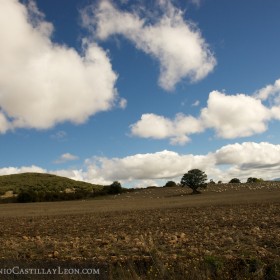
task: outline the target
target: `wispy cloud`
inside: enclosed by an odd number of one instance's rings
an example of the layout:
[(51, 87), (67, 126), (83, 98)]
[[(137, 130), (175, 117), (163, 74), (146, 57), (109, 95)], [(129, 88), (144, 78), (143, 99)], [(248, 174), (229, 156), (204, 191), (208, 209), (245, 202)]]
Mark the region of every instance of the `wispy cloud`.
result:
[(199, 106), (200, 102), (201, 101), (197, 100), (191, 105), (194, 107), (195, 107)]
[(200, 7), (202, 0), (190, 0), (191, 3), (198, 7)]
[(79, 157), (69, 153), (64, 153), (66, 154), (62, 154), (58, 159), (54, 161), (54, 163), (59, 164), (71, 161), (74, 161), (79, 159)]
[(274, 104), (280, 105), (280, 79), (277, 79), (273, 85), (268, 85), (265, 87), (255, 92), (255, 96), (260, 99), (263, 100), (271, 99), (269, 100)]
[(127, 105), (127, 100), (123, 98), (122, 97), (119, 101), (119, 106), (121, 109), (125, 109)]
[(51, 139), (61, 141), (65, 140), (67, 137), (67, 132), (66, 132), (62, 130), (58, 131), (50, 136)]

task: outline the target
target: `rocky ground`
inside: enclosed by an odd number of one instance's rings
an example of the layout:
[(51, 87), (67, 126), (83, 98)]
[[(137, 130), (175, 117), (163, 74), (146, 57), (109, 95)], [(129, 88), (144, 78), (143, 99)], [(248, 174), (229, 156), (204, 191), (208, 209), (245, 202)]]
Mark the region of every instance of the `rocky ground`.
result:
[[(106, 267), (105, 279), (280, 279), (280, 202), (269, 201), (238, 204), (235, 200), (230, 204), (218, 203), (214, 205), (194, 206), (184, 207), (170, 205), (153, 208), (116, 211), (109, 208), (105, 211), (86, 213), (72, 213), (60, 215), (58, 207), (56, 215), (43, 215), (7, 217), (1, 216), (0, 221), (0, 254), (2, 263), (12, 261), (26, 261), (30, 263), (38, 261), (49, 261), (59, 264), (65, 261), (76, 263), (90, 263)], [(157, 197), (158, 191), (149, 190), (116, 198), (121, 204), (135, 196), (144, 196)], [(165, 196), (172, 198), (171, 194), (184, 198), (184, 190), (177, 189), (165, 191)], [(279, 196), (279, 189), (271, 185), (265, 190)], [(247, 186), (248, 190), (241, 192), (249, 197), (252, 190)], [(225, 191), (235, 191), (235, 186)], [(214, 192), (209, 188), (207, 192)]]

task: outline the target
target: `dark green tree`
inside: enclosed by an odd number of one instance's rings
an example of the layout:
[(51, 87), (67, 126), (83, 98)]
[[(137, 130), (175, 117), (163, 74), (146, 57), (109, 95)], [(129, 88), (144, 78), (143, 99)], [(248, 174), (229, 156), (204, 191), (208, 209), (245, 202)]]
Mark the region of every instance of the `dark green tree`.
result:
[(234, 178), (230, 180), (229, 183), (241, 183), (239, 179), (238, 178)]
[(207, 186), (206, 182), (207, 180), (207, 175), (202, 171), (198, 169), (193, 169), (189, 171), (187, 172), (189, 173), (184, 174), (181, 180), (181, 184), (182, 186), (186, 186), (192, 189), (193, 190), (193, 194), (200, 194), (200, 191), (198, 191), (198, 188), (206, 188)]
[(28, 189), (20, 191), (17, 197), (17, 202), (24, 203), (33, 202), (37, 202), (39, 201), (38, 197), (38, 193), (31, 188)]
[(168, 181), (165, 185), (164, 187), (175, 187), (178, 185), (173, 181)]
[(114, 181), (111, 185), (105, 186), (104, 185), (103, 192), (106, 194), (117, 194), (121, 193), (123, 189), (122, 188), (121, 183), (117, 181)]

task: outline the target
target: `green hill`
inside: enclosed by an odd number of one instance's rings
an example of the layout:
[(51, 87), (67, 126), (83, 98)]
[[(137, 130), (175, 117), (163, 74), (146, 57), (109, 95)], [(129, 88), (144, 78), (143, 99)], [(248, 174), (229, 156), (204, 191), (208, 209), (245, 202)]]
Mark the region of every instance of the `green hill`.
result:
[(37, 200), (40, 201), (45, 200), (46, 193), (50, 198), (46, 200), (60, 200), (62, 194), (66, 194), (68, 200), (73, 197), (73, 193), (78, 194), (81, 199), (86, 194), (96, 194), (102, 192), (105, 186), (92, 184), (84, 182), (78, 181), (63, 177), (49, 174), (39, 173), (21, 173), (23, 174), (4, 175), (0, 177), (0, 194), (1, 198), (9, 198), (9, 196), (26, 194), (27, 193), (32, 194), (37, 196), (35, 197), (41, 196), (42, 199)]
[(0, 193), (2, 194), (8, 191), (12, 191), (16, 194), (20, 190), (32, 187), (32, 188), (37, 189), (46, 188), (50, 190), (63, 191), (66, 189), (79, 189), (83, 188), (88, 190), (89, 189), (101, 189), (104, 187), (100, 185), (94, 185), (89, 183), (78, 181), (63, 177), (49, 174), (39, 173), (21, 173), (23, 174), (4, 175), (0, 177)]

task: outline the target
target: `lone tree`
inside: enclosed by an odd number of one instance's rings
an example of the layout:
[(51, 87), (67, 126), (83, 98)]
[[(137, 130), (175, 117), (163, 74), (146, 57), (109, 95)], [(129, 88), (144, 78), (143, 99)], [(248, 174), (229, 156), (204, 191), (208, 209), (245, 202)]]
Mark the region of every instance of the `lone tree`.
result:
[(181, 184), (182, 186), (186, 186), (192, 189), (193, 191), (192, 195), (193, 194), (199, 194), (202, 192), (198, 191), (198, 188), (206, 188), (207, 186), (207, 184), (205, 183), (207, 179), (207, 175), (202, 171), (198, 169), (193, 169), (189, 171), (187, 172), (189, 173), (184, 174), (181, 180)]
[(121, 193), (123, 189), (122, 188), (121, 183), (117, 181), (115, 181), (110, 185), (104, 186), (103, 191), (106, 194), (117, 194)]

